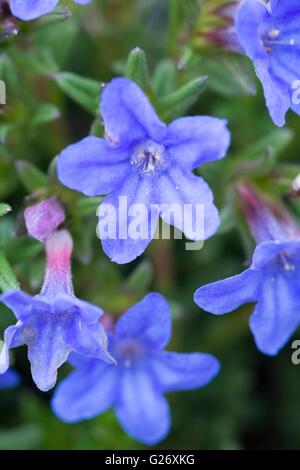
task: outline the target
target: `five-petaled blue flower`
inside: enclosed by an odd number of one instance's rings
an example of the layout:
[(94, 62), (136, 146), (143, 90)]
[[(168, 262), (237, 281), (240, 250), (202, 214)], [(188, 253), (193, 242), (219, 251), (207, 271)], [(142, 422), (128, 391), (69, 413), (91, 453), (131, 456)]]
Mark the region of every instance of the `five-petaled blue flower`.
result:
[[(59, 0), (10, 0), (10, 7), (13, 15), (22, 20), (32, 20), (49, 13), (55, 9), (59, 2)], [(84, 5), (90, 3), (92, 0), (74, 0), (76, 3)]]
[(278, 207), (274, 208), (276, 215), (271, 212), (269, 207), (261, 203), (254, 193), (247, 190), (247, 198), (252, 201), (250, 210), (248, 210), (248, 219), (258, 244), (254, 252), (251, 266), (240, 274), (199, 288), (195, 293), (194, 299), (198, 306), (211, 313), (220, 315), (231, 311), (246, 303), (258, 302), (250, 319), (250, 326), (259, 350), (267, 355), (276, 355), (300, 324), (300, 228), (285, 211)]
[(300, 114), (299, 88), (300, 50), (300, 5), (299, 0), (271, 0), (267, 4), (260, 0), (246, 0), (240, 5), (236, 18), (236, 31), (238, 39), (245, 52), (253, 61), (257, 75), (262, 83), (268, 109), (275, 124), (282, 127), (285, 123), (285, 115), (289, 108)]
[(8, 370), (8, 371), (3, 374), (0, 375), (0, 390), (7, 390), (13, 388), (14, 388), (20, 383), (20, 379), (19, 375), (15, 370), (11, 369)]
[[(212, 192), (202, 178), (195, 176), (191, 171), (204, 163), (225, 157), (230, 141), (230, 135), (225, 120), (203, 116), (179, 118), (168, 126), (160, 121), (148, 99), (136, 84), (125, 78), (115, 78), (105, 87), (101, 97), (101, 112), (104, 122), (106, 135), (105, 139), (90, 136), (64, 150), (58, 160), (58, 177), (64, 185), (90, 196), (109, 194), (104, 201), (105, 205), (115, 208), (112, 219), (117, 231), (111, 236), (107, 236), (103, 227), (99, 229), (104, 251), (116, 263), (128, 263), (143, 253), (153, 237), (159, 216), (166, 222), (182, 230), (187, 237), (193, 240), (206, 239), (215, 233), (219, 224), (219, 214), (214, 204)], [(139, 219), (143, 236), (135, 237), (128, 235), (128, 228), (134, 217), (132, 207), (142, 207), (147, 209)], [(183, 208), (189, 205), (192, 209), (183, 221), (172, 213), (172, 207)], [(204, 207), (204, 221), (199, 231), (195, 225), (196, 205)], [(126, 198), (126, 209), (120, 202)]]
[(199, 353), (183, 354), (163, 351), (171, 336), (171, 316), (168, 304), (160, 294), (150, 293), (139, 303), (128, 310), (116, 323), (114, 334), (109, 333), (109, 350), (118, 361), (115, 367), (98, 360), (72, 354), (71, 361), (76, 369), (70, 376), (63, 380), (56, 390), (52, 403), (54, 411), (58, 417), (67, 422), (73, 422), (94, 417), (113, 406), (119, 421), (128, 434), (141, 442), (152, 445), (160, 441), (168, 434), (170, 427), (170, 413), (167, 401), (164, 397), (164, 393), (175, 391), (196, 389), (209, 383), (219, 371), (219, 362), (213, 355)]
[(35, 296), (31, 296), (20, 290), (6, 292), (0, 296), (0, 300), (13, 311), (18, 321), (15, 326), (10, 326), (5, 330), (4, 339), (5, 343), (0, 355), (0, 374), (5, 373), (9, 366), (9, 349), (24, 345), (28, 345), (28, 357), (31, 364), (32, 377), (38, 387), (43, 391), (47, 391), (55, 385), (57, 374), (57, 369), (65, 362), (72, 351), (91, 356), (113, 363), (115, 362), (107, 351), (107, 339), (99, 320), (103, 313), (100, 308), (76, 298), (73, 292), (70, 268), (70, 259), (72, 248), (72, 239), (66, 230), (62, 230), (55, 233), (46, 243), (47, 256), (48, 260), (45, 279), (41, 294)]

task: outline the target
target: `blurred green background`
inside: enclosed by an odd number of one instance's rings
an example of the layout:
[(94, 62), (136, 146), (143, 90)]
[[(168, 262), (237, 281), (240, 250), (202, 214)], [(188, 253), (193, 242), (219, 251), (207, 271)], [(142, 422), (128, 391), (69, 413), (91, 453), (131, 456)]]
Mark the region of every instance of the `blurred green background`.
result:
[[(22, 214), (26, 205), (52, 194), (58, 194), (66, 206), (67, 224), (75, 240), (73, 275), (76, 294), (82, 298), (100, 305), (109, 313), (117, 317), (151, 290), (162, 292), (171, 303), (173, 315), (173, 338), (169, 348), (180, 352), (202, 351), (215, 354), (222, 361), (222, 371), (206, 389), (169, 395), (173, 419), (170, 436), (157, 447), (163, 449), (300, 449), (300, 408), (298, 400), (300, 385), (300, 369), (291, 362), (291, 340), (276, 358), (268, 358), (257, 351), (248, 327), (248, 319), (253, 306), (248, 305), (224, 317), (215, 317), (199, 310), (193, 302), (193, 293), (198, 286), (241, 272), (254, 246), (239, 213), (233, 189), (239, 178), (251, 180), (270, 196), (283, 198), (297, 217), (300, 212), (300, 204), (291, 192), (292, 179), (299, 173), (300, 119), (290, 113), (286, 129), (276, 129), (268, 116), (260, 86), (247, 62), (242, 57), (214, 49), (211, 44), (199, 41), (202, 27), (210, 0), (93, 0), (91, 5), (84, 8), (67, 1), (61, 3), (72, 11), (72, 16), (65, 18), (64, 9), (30, 24), (18, 23), (19, 35), (3, 40), (0, 45), (0, 78), (7, 83), (7, 104), (0, 109), (0, 200), (10, 204), (14, 211), (0, 219), (0, 243), (24, 290), (37, 294), (42, 281), (44, 262), (42, 246), (26, 236)], [(96, 211), (98, 200), (85, 198), (62, 187), (56, 180), (54, 159), (61, 149), (92, 132), (101, 135), (101, 119), (90, 110), (94, 105), (93, 90), (113, 77), (125, 73), (128, 54), (137, 46), (145, 51), (153, 90), (161, 95), (150, 95), (155, 103), (163, 102), (162, 98), (197, 77), (208, 75), (207, 89), (190, 100), (191, 107), (175, 107), (168, 115), (161, 106), (161, 115), (168, 120), (183, 112), (227, 118), (232, 135), (231, 151), (224, 161), (206, 165), (198, 171), (209, 182), (222, 215), (222, 224), (219, 233), (206, 243), (201, 251), (185, 251), (185, 240), (154, 241), (143, 257), (125, 267), (112, 264), (104, 254), (96, 234)], [(32, 381), (24, 347), (13, 352), (13, 364), (22, 376), (22, 384), (13, 391), (0, 391), (0, 449), (139, 449), (144, 447), (128, 437), (119, 426), (111, 411), (95, 419), (74, 425), (65, 425), (52, 414), (49, 404), (51, 393), (39, 393)], [(9, 310), (0, 306), (0, 332), (15, 320)], [(60, 370), (59, 380), (69, 372), (67, 364)], [(96, 82), (81, 82), (81, 76)], [(72, 72), (77, 80), (62, 72)], [(257, 96), (252, 95), (256, 85)]]

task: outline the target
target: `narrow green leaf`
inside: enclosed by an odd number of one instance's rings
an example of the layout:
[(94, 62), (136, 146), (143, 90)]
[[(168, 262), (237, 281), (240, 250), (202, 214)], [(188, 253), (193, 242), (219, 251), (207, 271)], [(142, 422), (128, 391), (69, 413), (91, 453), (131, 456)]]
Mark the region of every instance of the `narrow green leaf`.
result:
[(184, 2), (181, 1), (183, 0), (169, 0), (169, 21), (168, 44), (168, 49), (169, 53), (171, 53), (174, 47), (179, 30), (182, 23), (183, 17), (183, 13), (182, 6)]
[(268, 134), (264, 137), (250, 146), (245, 149), (238, 154), (238, 159), (243, 159), (257, 157), (263, 154), (269, 149), (271, 153), (277, 157), (287, 146), (291, 141), (294, 135), (292, 130), (285, 128), (283, 129), (276, 129)]
[(5, 215), (13, 209), (9, 206), (10, 205), (4, 203), (0, 203), (0, 217)]
[(165, 119), (170, 119), (185, 113), (198, 99), (200, 95), (204, 90), (206, 85), (207, 77), (203, 76), (192, 80), (174, 92), (160, 99), (159, 102), (160, 107), (162, 110), (162, 114)]
[(175, 87), (176, 73), (176, 68), (174, 62), (168, 59), (165, 59), (158, 64), (153, 75), (152, 80), (153, 87), (158, 96), (163, 96), (172, 93)]
[(125, 287), (131, 290), (143, 291), (148, 289), (153, 279), (153, 269), (151, 263), (148, 261), (142, 261), (134, 270), (129, 277), (126, 282)]
[(51, 75), (61, 90), (69, 97), (92, 114), (96, 114), (98, 107), (99, 98), (101, 87), (101, 83), (88, 78), (82, 77), (73, 73), (67, 72), (61, 72)]
[(10, 130), (11, 130), (16, 127), (14, 124), (10, 123), (4, 123), (0, 125), (0, 144), (4, 144), (6, 141), (7, 136)]
[(34, 29), (38, 30), (47, 26), (48, 26), (62, 22), (66, 20), (71, 17), (71, 12), (67, 7), (63, 6), (57, 6), (54, 10), (46, 15), (42, 16), (37, 22)]
[(47, 178), (45, 174), (31, 163), (24, 161), (20, 160), (16, 162), (16, 166), (17, 172), (21, 182), (26, 190), (30, 193), (35, 192), (47, 186)]
[(99, 117), (98, 115), (94, 120), (91, 125), (89, 134), (93, 136), (102, 137), (103, 137), (104, 133), (104, 126)]
[(2, 250), (0, 250), (0, 287), (3, 292), (7, 292), (5, 291), (20, 289), (20, 286), (16, 277), (13, 272), (13, 271)]
[(56, 119), (60, 116), (60, 112), (58, 108), (55, 106), (49, 103), (45, 103), (38, 107), (33, 116), (29, 122), (29, 124), (32, 128), (39, 125), (46, 124)]
[(147, 92), (148, 92), (150, 88), (150, 83), (149, 79), (147, 62), (145, 52), (141, 49), (137, 47), (130, 52), (127, 63), (126, 72), (126, 76), (130, 79), (134, 81), (142, 88)]
[(75, 206), (76, 214), (81, 217), (84, 217), (90, 215), (95, 215), (99, 206), (103, 200), (105, 198), (100, 196), (98, 197), (79, 197), (77, 201)]
[(281, 152), (285, 149), (290, 142), (293, 136), (293, 132), (289, 129), (276, 129), (264, 137), (226, 161), (224, 161), (223, 170), (227, 173), (233, 175), (249, 175), (261, 177), (270, 173), (276, 165)]
[(26, 424), (10, 429), (0, 430), (0, 450), (27, 450), (39, 448), (43, 439), (43, 431), (39, 425), (34, 423), (32, 424)]
[(221, 55), (217, 57), (203, 60), (201, 64), (201, 70), (209, 77), (209, 87), (215, 91), (229, 97), (233, 96), (250, 95), (254, 95), (256, 92), (256, 84), (254, 75), (249, 63), (244, 57), (231, 54)]

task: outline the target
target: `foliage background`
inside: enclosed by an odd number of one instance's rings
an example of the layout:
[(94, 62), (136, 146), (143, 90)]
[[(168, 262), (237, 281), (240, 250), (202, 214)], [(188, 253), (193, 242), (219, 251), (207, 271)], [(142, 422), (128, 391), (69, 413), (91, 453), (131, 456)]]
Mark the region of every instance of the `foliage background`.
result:
[[(249, 305), (227, 316), (215, 317), (199, 310), (193, 302), (193, 293), (200, 285), (240, 272), (251, 253), (251, 241), (238, 212), (233, 190), (235, 182), (240, 178), (251, 179), (272, 197), (283, 197), (294, 212), (300, 214), (298, 198), (290, 198), (291, 179), (299, 173), (299, 118), (290, 113), (286, 129), (275, 129), (267, 113), (259, 85), (242, 58), (211, 49), (195, 39), (205, 15), (198, 0), (94, 0), (90, 6), (84, 8), (65, 1), (74, 15), (62, 21), (61, 13), (27, 24), (19, 22), (20, 34), (1, 42), (0, 73), (7, 86), (7, 104), (0, 109), (0, 200), (10, 204), (14, 211), (0, 219), (0, 243), (24, 290), (36, 294), (42, 281), (44, 262), (42, 246), (26, 236), (22, 215), (27, 203), (57, 192), (66, 205), (67, 223), (75, 239), (73, 270), (75, 290), (79, 297), (99, 304), (108, 312), (117, 316), (151, 289), (164, 293), (171, 303), (174, 320), (174, 331), (171, 349), (183, 352), (201, 351), (216, 354), (222, 360), (222, 372), (206, 389), (169, 395), (174, 423), (170, 435), (158, 448), (181, 449), (300, 448), (299, 369), (291, 363), (291, 341), (276, 358), (268, 358), (257, 351), (248, 328), (248, 319), (253, 306)], [(89, 200), (60, 186), (56, 180), (53, 160), (63, 147), (87, 135), (95, 118), (77, 98), (73, 99), (69, 84), (59, 84), (60, 73), (68, 71), (103, 83), (124, 72), (129, 51), (138, 46), (145, 51), (153, 82), (159, 83), (166, 93), (198, 76), (208, 75), (208, 86), (188, 112), (228, 118), (233, 140), (230, 153), (224, 161), (203, 166), (199, 172), (209, 181), (222, 214), (222, 225), (218, 234), (206, 243), (202, 251), (184, 251), (184, 240), (153, 242), (143, 257), (130, 265), (120, 266), (110, 263), (102, 251), (95, 233), (97, 200)], [(25, 348), (14, 351), (14, 366), (22, 375), (22, 385), (10, 392), (0, 391), (0, 449), (138, 449), (143, 447), (122, 432), (111, 411), (91, 421), (67, 426), (54, 417), (49, 407), (50, 393), (40, 393), (32, 384)], [(0, 331), (13, 322), (13, 315), (2, 305), (0, 311)], [(65, 365), (60, 372), (60, 379), (69, 371)], [(256, 98), (251, 93), (256, 83), (258, 90)], [(102, 125), (93, 123), (98, 132)], [(184, 60), (185, 67), (177, 67)]]

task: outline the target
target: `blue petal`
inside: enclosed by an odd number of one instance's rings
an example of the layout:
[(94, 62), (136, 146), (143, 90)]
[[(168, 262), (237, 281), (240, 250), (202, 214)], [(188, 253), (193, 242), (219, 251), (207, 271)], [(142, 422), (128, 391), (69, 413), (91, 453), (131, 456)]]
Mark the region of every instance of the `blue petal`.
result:
[[(153, 200), (153, 192), (155, 188), (153, 182), (150, 178), (143, 178), (137, 174), (132, 173), (118, 189), (105, 198), (98, 212), (99, 217), (105, 207), (109, 209), (103, 218), (110, 227), (115, 227), (114, 233), (105, 235), (106, 224), (99, 223), (98, 230), (101, 239), (104, 252), (109, 256), (112, 261), (121, 264), (130, 262), (143, 253), (153, 238), (156, 229), (158, 217), (158, 211), (151, 211), (150, 206)], [(140, 215), (135, 216), (131, 211), (134, 205), (138, 210), (139, 206), (143, 209)], [(122, 206), (122, 200), (126, 206)], [(136, 220), (138, 228), (135, 230), (136, 224)]]
[(118, 398), (115, 408), (116, 415), (122, 426), (131, 437), (148, 445), (153, 445), (165, 438), (169, 431), (170, 427), (170, 413), (168, 404), (161, 392), (157, 387), (153, 379), (146, 369), (138, 368), (128, 369), (124, 368), (122, 373), (119, 391)]
[(87, 5), (87, 4), (91, 3), (92, 0), (74, 0), (76, 4), (77, 3), (83, 5)]
[(236, 31), (239, 40), (246, 53), (254, 62), (256, 73), (263, 85), (266, 102), (270, 114), (275, 124), (280, 127), (285, 124), (285, 115), (290, 106), (290, 91), (286, 87), (274, 74), (271, 67), (269, 54), (265, 50), (259, 33), (261, 25), (269, 20), (270, 14), (266, 6), (258, 0), (247, 0), (241, 4), (236, 17)]
[(23, 20), (32, 20), (51, 12), (56, 7), (60, 0), (10, 0), (10, 7), (13, 15)]
[(261, 284), (261, 274), (257, 271), (250, 269), (248, 269), (240, 274), (217, 282), (206, 285), (200, 288), (195, 292), (194, 297), (195, 303), (201, 308), (213, 314), (223, 314), (238, 308), (240, 306), (245, 303), (253, 302), (258, 300), (260, 284)]
[(36, 296), (31, 316), (24, 321), (19, 323), (13, 338), (11, 348), (21, 344), (28, 344), (28, 357), (30, 362), (33, 379), (40, 390), (46, 391), (53, 387), (56, 381), (57, 369), (65, 362), (72, 351), (91, 356), (97, 357), (111, 363), (115, 362), (107, 351), (107, 339), (103, 329), (98, 320), (99, 313), (98, 309), (88, 311), (85, 303), (83, 302), (84, 314), (81, 310), (82, 304), (70, 295), (60, 295), (53, 299), (51, 306), (41, 302), (42, 296)]
[(200, 353), (184, 354), (180, 354), (173, 352), (163, 352), (154, 356), (151, 361), (152, 366), (158, 382), (161, 388), (164, 392), (168, 392), (186, 390), (190, 390), (202, 387), (206, 385), (219, 373), (220, 367), (219, 361), (212, 355)]
[(156, 349), (163, 349), (168, 343), (171, 337), (171, 314), (169, 306), (163, 296), (157, 293), (150, 293), (144, 297), (144, 299), (129, 309), (118, 321), (115, 328), (116, 336), (119, 337), (131, 337), (138, 338), (139, 340)]
[(56, 311), (62, 311), (67, 310), (71, 308), (74, 309), (75, 314), (79, 315), (84, 321), (87, 325), (94, 324), (99, 321), (103, 314), (103, 310), (99, 307), (95, 305), (85, 301), (81, 300), (74, 296), (67, 294), (62, 293), (53, 298), (53, 306)]
[[(47, 391), (54, 387), (57, 377), (57, 370), (67, 359), (72, 349), (66, 338), (68, 332), (58, 324), (48, 321), (47, 323), (27, 325), (22, 329), (24, 340), (28, 346), (28, 356), (31, 366), (32, 377), (38, 388), (43, 391)], [(27, 335), (32, 335), (29, 340)]]
[(1, 390), (14, 388), (15, 387), (20, 383), (20, 377), (18, 373), (12, 369), (10, 369), (5, 373), (1, 375), (0, 376), (0, 388)]
[(248, 56), (253, 60), (267, 59), (268, 55), (263, 46), (259, 32), (259, 29), (262, 24), (270, 18), (270, 14), (265, 4), (259, 0), (247, 0), (242, 2), (237, 12), (235, 26), (238, 39)]
[(91, 136), (75, 144), (69, 146), (62, 151), (57, 163), (58, 177), (62, 184), (70, 188), (81, 192), (88, 196), (104, 195), (116, 189), (123, 181), (130, 169), (128, 157), (128, 152), (121, 149), (113, 147), (103, 139)]
[[(220, 223), (218, 211), (213, 202), (213, 195), (207, 184), (203, 179), (188, 172), (179, 167), (174, 165), (169, 171), (164, 173), (158, 180), (156, 188), (156, 200), (158, 204), (167, 204), (166, 208), (162, 210), (160, 215), (164, 221), (182, 230), (186, 237), (192, 240), (205, 240), (214, 235), (218, 228)], [(204, 213), (204, 227), (203, 220), (199, 215), (196, 227), (196, 211), (197, 205), (202, 206)], [(176, 205), (181, 209), (181, 213), (186, 215), (183, 217), (176, 217), (170, 209)], [(189, 205), (192, 210), (187, 210)]]
[[(300, 241), (294, 240), (282, 241), (277, 240), (273, 241), (267, 241), (262, 243), (257, 246), (254, 252), (252, 266), (253, 269), (260, 269), (264, 266), (273, 258), (279, 254), (284, 251), (288, 254), (292, 253), (292, 259), (294, 259), (300, 251)], [(299, 254), (298, 257), (299, 260)]]
[(230, 134), (226, 126), (228, 121), (210, 117), (202, 116), (200, 117), (186, 117), (178, 119), (173, 122), (168, 126), (167, 133), (164, 143), (168, 150), (172, 158), (176, 159), (180, 166), (189, 170), (193, 169), (207, 162), (220, 159), (226, 155), (230, 142)]
[[(270, 0), (270, 8), (272, 12), (274, 12), (277, 5), (280, 0)], [(282, 3), (287, 3), (285, 2), (287, 1), (283, 0)]]
[(104, 89), (101, 95), (101, 113), (104, 120), (106, 133), (109, 139), (117, 143), (128, 146), (140, 141), (149, 137), (157, 142), (161, 142), (165, 134), (166, 126), (159, 120), (154, 109), (150, 103), (147, 97), (139, 87), (133, 82), (125, 78), (115, 78)]
[(255, 339), (258, 349), (265, 354), (276, 355), (279, 351), (286, 343), (297, 327), (300, 323), (300, 319), (299, 274), (299, 269), (296, 271), (286, 271), (275, 266), (270, 266), (265, 271), (264, 279), (262, 287), (261, 297), (250, 319), (250, 327)]
[(293, 16), (298, 14), (300, 12), (300, 8), (299, 1), (297, 0), (270, 0), (270, 4), (273, 16), (276, 17), (281, 17), (286, 15), (289, 18), (293, 17)]
[(9, 349), (10, 349), (21, 345), (25, 343), (21, 341), (19, 337), (19, 321), (15, 326), (11, 326), (6, 329), (4, 333), (4, 344), (0, 353), (0, 374), (4, 373), (8, 370), (9, 366)]
[(73, 351), (81, 354), (94, 357), (102, 360), (111, 364), (115, 364), (115, 360), (109, 353), (107, 350), (108, 343), (107, 341), (107, 337), (102, 327), (99, 323), (92, 325), (87, 326), (85, 323), (79, 321), (79, 322), (74, 323), (71, 334), (69, 340), (70, 345)]
[(58, 385), (52, 400), (52, 408), (55, 414), (62, 420), (66, 422), (74, 422), (86, 419), (90, 419), (102, 413), (114, 405), (116, 399), (117, 389), (117, 381), (118, 377), (116, 368), (98, 360), (92, 359), (86, 360), (86, 363), (84, 367), (72, 373)]
[(266, 101), (267, 106), (271, 117), (275, 125), (281, 127), (285, 125), (285, 115), (289, 108), (291, 104), (290, 93), (289, 89), (285, 87), (282, 83), (278, 82), (271, 69), (270, 68), (270, 64), (265, 60), (260, 61), (256, 61), (254, 65), (255, 65), (256, 74), (261, 81), (264, 89), (264, 93)]
[(33, 301), (33, 297), (20, 290), (12, 290), (0, 295), (0, 301), (4, 303), (7, 307), (11, 309), (18, 320), (23, 320), (30, 315), (32, 303)]

